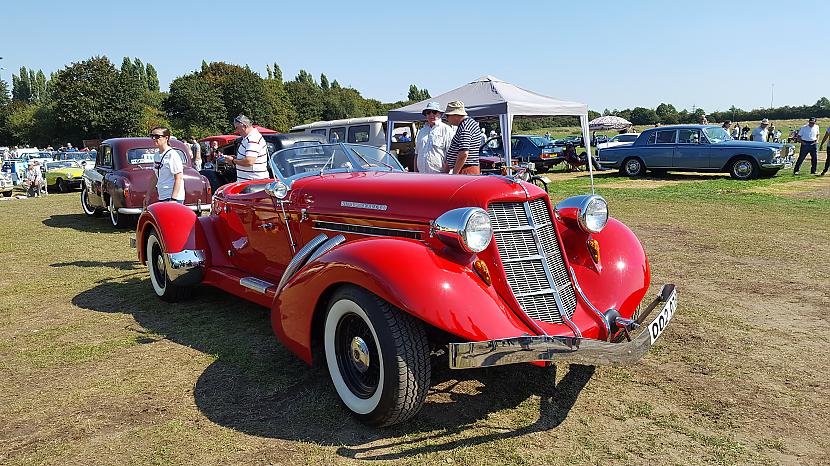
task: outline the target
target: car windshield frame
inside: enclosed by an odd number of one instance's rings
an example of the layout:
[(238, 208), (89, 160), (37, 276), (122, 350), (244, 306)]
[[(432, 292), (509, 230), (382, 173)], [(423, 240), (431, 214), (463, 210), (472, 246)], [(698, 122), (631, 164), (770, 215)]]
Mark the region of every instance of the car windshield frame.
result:
[[(318, 175), (337, 173), (349, 173), (379, 171), (384, 172), (406, 172), (396, 157), (384, 150), (374, 146), (362, 144), (340, 142), (336, 143), (320, 143), (313, 140), (306, 143), (295, 143), (290, 147), (277, 151), (269, 157), (268, 162), (276, 178), (288, 186), (298, 179)], [(372, 156), (384, 154), (376, 159)]]
[(733, 140), (733, 139), (726, 130), (721, 127), (713, 126), (702, 127), (702, 131), (708, 141), (713, 144), (722, 142), (727, 141)]

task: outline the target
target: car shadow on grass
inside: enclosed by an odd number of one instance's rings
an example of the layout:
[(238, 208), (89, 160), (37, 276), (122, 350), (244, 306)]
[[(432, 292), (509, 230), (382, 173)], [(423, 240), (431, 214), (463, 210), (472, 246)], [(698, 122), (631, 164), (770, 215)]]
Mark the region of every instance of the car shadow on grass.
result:
[(100, 233), (103, 232), (109, 233), (113, 232), (126, 231), (116, 229), (111, 223), (108, 216), (98, 218), (90, 217), (83, 213), (76, 213), (72, 214), (65, 214), (53, 215), (43, 220), (42, 223), (47, 226), (57, 228), (67, 228), (82, 232)]
[(151, 344), (164, 339), (189, 347), (216, 358), (200, 375), (193, 390), (196, 405), (207, 418), (222, 426), (260, 437), (307, 442), (336, 447), (339, 456), (368, 460), (397, 459), (481, 444), (554, 428), (563, 422), (594, 372), (594, 367), (573, 365), (557, 384), (555, 369), (522, 365), (455, 371), (448, 369), (446, 356), (434, 359), (431, 387), (424, 408), (410, 421), (389, 428), (375, 429), (357, 422), (339, 402), (324, 364), (310, 368), (276, 341), (266, 309), (209, 287), (199, 287), (191, 300), (174, 304), (164, 303), (153, 295), (146, 276), (129, 273), (117, 279), (106, 280), (74, 297), (72, 304), (96, 312), (130, 314), (144, 328), (135, 330), (142, 334), (141, 343)]
[(54, 267), (58, 268), (67, 267), (99, 268), (101, 267), (110, 268), (127, 271), (133, 270), (142, 269), (137, 261), (109, 261), (105, 262), (99, 261), (89, 261), (84, 260), (80, 261), (64, 262), (50, 264), (50, 267)]

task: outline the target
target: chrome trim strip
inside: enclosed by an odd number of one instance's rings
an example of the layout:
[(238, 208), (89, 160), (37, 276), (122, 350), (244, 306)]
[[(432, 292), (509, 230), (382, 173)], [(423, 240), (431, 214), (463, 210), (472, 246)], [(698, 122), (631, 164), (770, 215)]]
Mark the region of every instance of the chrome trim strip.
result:
[(545, 256), (538, 254), (535, 255), (526, 256), (510, 259), (502, 259), (503, 264), (504, 263), (508, 263), (521, 262), (533, 260), (544, 260)]
[(138, 215), (142, 213), (144, 209), (140, 208), (128, 208), (122, 207), (117, 209), (117, 210), (119, 214), (130, 215)]
[(321, 234), (311, 240), (298, 251), (288, 264), (277, 287), (276, 293), (279, 294), (292, 276), (306, 263), (308, 258), (316, 248), (326, 241), (327, 237), (325, 234)]
[(306, 262), (307, 263), (311, 262), (335, 247), (345, 241), (345, 237), (341, 234), (330, 238), (324, 243), (317, 248), (309, 257)]
[[(361, 235), (377, 237), (382, 236), (396, 236), (416, 239), (420, 239), (422, 232), (418, 230), (412, 230), (398, 229), (365, 225), (337, 222), (314, 220), (312, 228), (316, 230), (337, 232), (342, 233), (360, 234)], [(351, 228), (362, 228), (374, 230), (382, 230), (390, 234), (375, 234), (363, 231), (352, 231)], [(320, 224), (336, 226), (334, 228), (326, 228)]]
[(244, 277), (239, 280), (239, 284), (244, 287), (252, 290), (262, 294), (266, 293), (268, 288), (274, 287), (274, 284), (254, 277)]
[[(558, 311), (563, 321), (571, 330), (575, 337), (582, 337), (581, 333), (577, 326), (573, 323), (567, 314), (562, 299), (558, 290), (552, 291), (552, 295), (556, 303)], [(550, 270), (547, 260), (542, 260), (542, 266), (550, 285), (555, 287), (556, 283)], [(524, 202), (523, 204), (528, 224), (535, 227), (530, 205), (530, 202)], [(537, 247), (537, 251), (541, 253), (543, 251), (538, 251), (539, 246), (542, 245), (542, 241), (538, 234), (539, 230), (534, 228), (532, 232)]]
[(570, 266), (569, 269), (573, 284), (576, 290), (583, 300), (589, 307), (592, 310), (596, 313), (602, 322), (606, 330), (606, 334), (610, 336), (610, 326), (604, 314), (599, 311), (590, 301), (584, 293), (580, 286), (572, 266)]

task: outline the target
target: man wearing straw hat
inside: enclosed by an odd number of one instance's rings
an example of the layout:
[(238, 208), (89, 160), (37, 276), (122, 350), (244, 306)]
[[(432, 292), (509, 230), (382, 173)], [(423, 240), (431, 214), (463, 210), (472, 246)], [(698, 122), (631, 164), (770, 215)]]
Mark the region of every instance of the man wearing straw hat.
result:
[(463, 101), (454, 101), (447, 104), (445, 114), (449, 123), (458, 127), (447, 152), (447, 163), (454, 174), (475, 175), (480, 175), (479, 154), (479, 146), (481, 131), (480, 125), (466, 113)]

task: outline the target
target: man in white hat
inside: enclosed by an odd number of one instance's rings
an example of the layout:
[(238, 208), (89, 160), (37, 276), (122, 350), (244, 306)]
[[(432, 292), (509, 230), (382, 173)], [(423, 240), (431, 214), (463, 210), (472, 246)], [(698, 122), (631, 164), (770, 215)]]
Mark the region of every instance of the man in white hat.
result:
[(478, 123), (466, 113), (463, 102), (459, 101), (454, 101), (447, 104), (445, 114), (449, 123), (458, 127), (447, 152), (447, 162), (453, 174), (480, 175), (479, 157), (481, 128)]
[(449, 169), (446, 162), (446, 154), (455, 133), (455, 129), (441, 121), (442, 112), (439, 102), (429, 102), (422, 113), (426, 118), (426, 124), (419, 131), (416, 136), (415, 150), (416, 154), (415, 163), (415, 171), (423, 173), (448, 173)]
[(751, 134), (750, 140), (753, 141), (763, 142), (767, 142), (767, 138), (768, 134), (767, 128), (769, 125), (769, 119), (765, 118), (761, 120), (760, 125), (753, 130)]

